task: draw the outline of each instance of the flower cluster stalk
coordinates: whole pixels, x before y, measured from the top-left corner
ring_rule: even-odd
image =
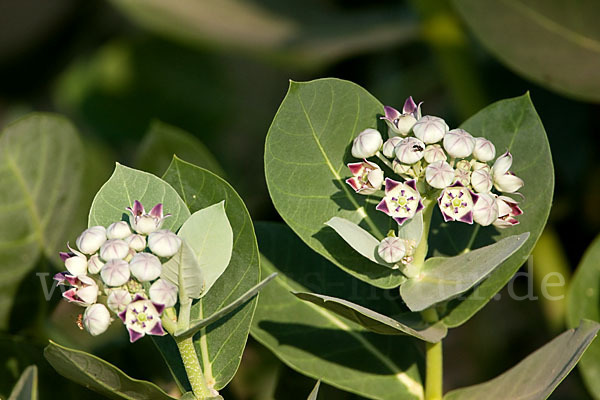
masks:
[[[174,338],[178,347],[188,379],[195,397],[200,400],[204,400],[213,397],[212,393],[207,384],[194,346],[193,337],[181,338]]]

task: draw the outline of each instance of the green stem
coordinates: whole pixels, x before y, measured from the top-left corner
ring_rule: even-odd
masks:
[[[393,171],[393,166],[388,159],[379,152],[377,152],[376,155],[385,165]]]
[[[428,248],[428,238],[432,215],[436,202],[433,200],[424,200],[423,221],[423,230],[421,238],[416,250],[413,256],[413,260],[412,264],[416,266],[420,269],[424,262],[427,254]]]
[[[196,399],[203,400],[213,397],[204,377],[201,366],[196,353],[194,345],[193,338],[190,337],[183,339],[174,338],[177,344],[185,369],[186,373]]]
[[[425,390],[425,400],[442,400],[443,390],[443,362],[442,341],[435,343],[426,342],[426,367]],[[436,311],[433,307],[423,311],[422,315],[425,321],[429,323],[434,323],[438,321],[438,316]]]

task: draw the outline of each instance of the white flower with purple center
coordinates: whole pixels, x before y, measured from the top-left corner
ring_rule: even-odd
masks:
[[[379,190],[383,182],[384,176],[383,172],[377,164],[365,160],[365,161],[357,163],[351,163],[347,165],[353,176],[347,179],[346,183],[352,187],[355,191],[357,193],[364,195],[369,195]]]
[[[396,158],[401,162],[407,164],[413,164],[419,161],[423,158],[425,148],[425,144],[420,140],[416,138],[412,137],[407,137],[402,140],[395,148]]]
[[[106,229],[102,226],[93,226],[83,231],[76,240],[76,244],[80,251],[86,254],[90,255],[96,253],[107,239],[106,233]]]
[[[170,214],[163,214],[163,205],[160,203],[154,206],[148,214],[146,212],[142,204],[136,199],[134,202],[133,208],[129,207],[125,208],[131,213],[130,220],[130,225],[137,233],[144,234],[148,234],[160,229],[164,221],[164,219],[170,216]]]
[[[473,224],[473,208],[478,199],[478,195],[477,195],[465,187],[459,182],[457,182],[446,188],[444,190],[438,199],[438,204],[445,222],[454,221],[464,222],[469,224]]]
[[[166,334],[162,326],[160,318],[165,306],[151,301],[138,294],[135,297],[132,302],[127,305],[126,309],[118,314],[121,319],[125,324],[130,336],[130,340],[132,343],[136,341],[147,334],[162,336]]]
[[[351,153],[353,157],[360,158],[368,158],[375,155],[383,145],[383,140],[380,132],[375,129],[368,128],[359,133],[353,142]]]
[[[385,196],[377,206],[376,209],[385,213],[390,216],[401,226],[407,220],[411,218],[418,212],[423,209],[421,197],[417,189],[415,180],[410,180],[403,183],[386,178],[385,183]]]
[[[472,154],[475,145],[475,141],[471,134],[462,129],[453,129],[446,133],[443,139],[443,147],[450,156],[456,158],[465,158]]]
[[[438,161],[428,165],[425,171],[426,181],[433,187],[438,189],[442,189],[450,185],[453,181],[455,177],[455,172],[453,168],[445,161]]]
[[[425,143],[430,144],[438,142],[442,139],[449,130],[448,126],[443,119],[433,116],[424,116],[416,122],[412,129],[416,137]]]
[[[405,102],[403,108],[403,112],[401,113],[393,107],[387,106],[384,107],[384,116],[379,117],[384,120],[388,126],[388,133],[389,137],[392,137],[400,135],[405,136],[410,132],[417,120],[421,118],[421,111],[420,109],[422,102],[417,105],[410,96]]]
[[[511,198],[507,196],[497,196],[496,200],[498,207],[498,217],[493,225],[499,228],[505,228],[513,226],[519,224],[519,221],[515,217],[523,214],[523,212],[518,205],[518,202]]]

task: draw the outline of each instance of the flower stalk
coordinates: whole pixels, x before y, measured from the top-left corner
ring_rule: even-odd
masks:
[[[442,400],[443,394],[443,362],[442,341],[435,343],[426,342],[426,366],[425,389],[425,400]],[[425,321],[429,323],[434,323],[438,321],[438,316],[436,311],[433,307],[423,311],[422,315]]]
[[[206,382],[194,345],[193,338],[189,337],[181,339],[174,337],[179,350],[188,379],[195,397],[200,400],[204,400],[213,397],[212,391],[211,391]]]

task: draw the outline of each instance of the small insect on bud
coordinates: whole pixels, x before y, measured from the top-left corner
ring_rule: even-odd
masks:
[[[93,226],[83,231],[76,240],[76,244],[80,251],[86,254],[90,255],[96,253],[107,239],[106,234],[106,229],[101,226]]]
[[[381,241],[378,247],[378,254],[385,262],[390,264],[394,264],[402,260],[406,253],[406,249],[405,244],[403,240],[397,237],[387,237]]]
[[[127,290],[123,289],[114,289],[109,293],[107,300],[107,305],[110,309],[112,311],[117,314],[123,311],[132,300],[132,296]]]
[[[100,249],[100,256],[103,260],[108,261],[115,259],[124,259],[128,254],[130,249],[128,244],[124,241],[120,239],[110,239],[105,242]]]
[[[425,161],[429,163],[433,163],[439,161],[447,161],[447,156],[442,147],[438,144],[432,144],[434,145],[429,145],[425,147],[424,153],[424,157]]]
[[[428,144],[439,142],[445,135],[448,132],[449,128],[443,119],[433,116],[424,116],[416,122],[416,123],[413,127],[413,131],[416,137],[425,143]]]
[[[406,164],[413,164],[421,160],[423,157],[425,145],[421,140],[411,137],[404,138],[396,147],[395,152],[396,156],[399,161]]]
[[[124,285],[130,278],[130,271],[129,264],[125,261],[117,259],[112,260],[107,262],[102,268],[101,273],[101,277],[103,281],[106,285],[114,287]]]
[[[472,154],[475,145],[475,141],[473,137],[466,131],[462,129],[453,129],[448,132],[444,137],[443,142],[443,146],[446,151],[451,157],[458,158],[463,158],[467,157]]]
[[[354,140],[351,152],[353,157],[360,158],[368,158],[375,155],[383,145],[383,140],[380,132],[375,129],[366,129],[358,134],[358,135]]]
[[[156,279],[160,276],[162,268],[161,262],[155,255],[148,253],[138,253],[131,260],[129,265],[131,272],[136,279],[141,282],[151,281]]]
[[[492,160],[495,156],[495,147],[492,142],[484,138],[480,137],[474,138],[475,144],[473,151],[473,157],[480,161],[485,162]]]
[[[148,245],[151,251],[155,254],[160,257],[170,257],[177,253],[180,247],[182,242],[180,238],[174,233],[168,230],[160,230],[150,234],[148,238]]]
[[[93,336],[96,336],[106,331],[111,322],[110,314],[107,308],[102,304],[93,304],[86,309],[83,316],[83,325],[88,332]]]
[[[402,141],[401,137],[395,136],[397,137],[392,137],[386,141],[383,145],[383,149],[382,151],[385,156],[389,158],[393,158],[395,154],[395,147]]]
[[[450,185],[453,181],[455,176],[455,172],[453,168],[445,161],[438,161],[428,165],[425,172],[426,178],[427,183],[433,187],[438,189],[442,189]]]
[[[496,200],[492,194],[486,193],[479,193],[477,201],[473,208],[473,218],[475,222],[483,226],[487,226],[493,223],[498,217],[498,206]]]
[[[138,252],[143,251],[146,247],[146,237],[142,235],[138,234],[133,234],[124,239],[131,249]]]
[[[152,284],[149,290],[150,299],[156,303],[162,304],[166,307],[171,307],[175,305],[177,301],[178,288],[170,282],[164,279],[159,279]]]
[[[106,234],[108,239],[124,239],[131,235],[132,233],[128,223],[124,221],[119,221],[111,224],[106,230]]]

